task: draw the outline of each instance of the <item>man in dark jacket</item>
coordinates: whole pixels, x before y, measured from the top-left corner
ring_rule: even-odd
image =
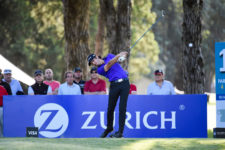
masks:
[[[43,83],[44,78],[43,76],[43,72],[40,70],[36,70],[34,74],[34,78],[36,82],[36,83],[29,87],[28,90],[28,95],[52,95],[52,90],[50,86]]]

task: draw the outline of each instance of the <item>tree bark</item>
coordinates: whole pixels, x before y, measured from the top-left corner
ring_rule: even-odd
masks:
[[[130,27],[131,9],[131,0],[119,0],[117,4],[117,9],[115,9],[113,4],[113,0],[103,0],[105,11],[106,18],[106,22],[107,36],[106,36],[109,47],[109,52],[115,54],[117,54],[122,51],[127,51],[129,55],[129,53],[130,53],[130,48],[129,50],[130,45],[131,33]],[[125,63],[123,63],[123,67],[128,70],[129,56],[128,57]]]
[[[203,63],[203,59],[201,51],[201,13],[203,4],[203,0],[183,0],[183,8],[184,12],[183,25],[183,35],[182,39],[183,49],[183,82],[184,92],[187,94],[197,94],[204,93],[204,80]]]
[[[211,71],[212,70],[208,70],[206,71],[205,69],[205,74],[206,74],[208,75],[204,78],[206,79],[205,82],[205,92],[212,92],[212,93],[216,91],[213,91],[212,86],[212,82],[214,79],[215,72]]]
[[[104,4],[103,0],[99,0],[100,8],[100,10],[98,18],[98,30],[96,36],[95,50],[95,54],[98,56],[102,56],[103,54],[104,41],[105,35],[105,10],[106,10]]]
[[[84,77],[86,80],[87,74],[87,57],[90,52],[88,45],[88,40],[89,36],[88,32],[89,18],[89,0],[63,0],[64,10],[64,20],[65,38],[66,42],[65,43],[65,57],[67,68],[67,70],[71,70],[75,68],[73,67],[78,67],[82,68]]]

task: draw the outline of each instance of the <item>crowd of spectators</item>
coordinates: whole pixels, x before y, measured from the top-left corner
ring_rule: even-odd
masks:
[[[52,77],[54,77],[53,70],[49,68],[44,71],[44,73],[40,70],[35,70],[34,75],[35,83],[28,87],[28,95],[82,95],[80,94],[94,95],[107,94],[107,90],[106,81],[100,78],[99,77],[96,67],[91,68],[90,73],[90,80],[86,81],[82,80],[82,72],[81,68],[77,67],[72,71],[66,71],[64,76],[65,82],[61,84]],[[3,95],[24,95],[24,92],[19,81],[12,78],[12,73],[13,73],[11,69],[5,69],[3,73],[0,68],[0,137],[2,136],[3,114],[3,108],[2,110],[3,102]],[[175,93],[173,85],[170,81],[164,80],[164,75],[162,70],[157,70],[154,72],[155,76],[155,81],[149,85],[147,91],[147,95],[174,95]],[[137,88],[134,84],[130,84],[130,89],[129,94],[137,94]]]
[[[54,79],[54,74],[52,69],[48,68],[43,72],[41,71],[43,70],[36,70],[34,73],[34,77],[35,83],[32,85],[28,87],[28,92],[27,90],[28,95],[75,95],[88,94],[86,95],[95,94],[107,94],[107,85],[106,81],[100,78],[97,72],[97,68],[95,67],[91,68],[90,71],[90,80],[86,81],[82,79],[82,69],[79,67],[74,67],[76,68],[72,71],[67,71],[64,76],[65,78],[65,83],[60,84],[60,82],[55,80]],[[25,95],[23,94],[27,92],[24,92],[22,87],[19,81],[15,79],[12,78],[12,73],[13,73],[11,69],[5,69],[3,73],[1,69],[0,70],[0,82],[1,90],[3,87],[5,91],[6,90],[7,95]],[[135,85],[131,84],[130,94],[136,94],[137,89]]]
[[[48,68],[43,72],[40,70],[36,70],[34,73],[34,77],[35,83],[28,87],[28,95],[80,95],[82,94],[91,95],[107,94],[107,85],[106,81],[100,78],[99,77],[96,66],[90,69],[90,80],[86,81],[82,79],[82,69],[79,67],[75,67],[74,71],[66,71],[64,76],[65,78],[65,82],[61,84],[59,81],[54,80],[54,74],[52,69]],[[174,95],[175,93],[173,84],[171,82],[164,79],[164,75],[162,70],[155,70],[154,74],[155,76],[155,81],[151,83],[148,87],[147,91],[147,95]],[[12,78],[12,73],[13,73],[11,69],[5,69],[3,72],[0,68],[0,87],[5,89],[8,95],[24,95],[24,92],[19,81]],[[129,94],[137,94],[137,87],[131,83],[130,88]]]
[[[35,83],[28,87],[28,95],[79,95],[83,94],[90,95],[94,95],[107,94],[107,85],[106,81],[100,78],[99,77],[96,66],[90,69],[90,80],[86,81],[82,79],[82,69],[79,67],[75,67],[74,71],[66,71],[64,76],[65,78],[65,82],[61,84],[59,81],[54,80],[54,74],[52,69],[48,68],[43,72],[40,70],[36,70],[34,73],[34,77]],[[175,93],[173,84],[171,82],[164,79],[164,75],[162,70],[155,70],[154,74],[155,76],[155,81],[149,84],[147,91],[147,95],[174,95]],[[24,92],[19,81],[12,78],[12,73],[13,73],[11,69],[5,69],[3,73],[0,68],[0,87],[6,90],[7,95],[24,95]],[[131,83],[130,88],[129,94],[137,94],[137,89],[136,85]],[[1,92],[2,94],[2,89]],[[1,100],[0,103],[1,105]]]

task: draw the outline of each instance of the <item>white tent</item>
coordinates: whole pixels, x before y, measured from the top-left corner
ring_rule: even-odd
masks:
[[[4,69],[11,69],[12,71],[12,77],[17,80],[19,80],[19,81],[24,83],[30,86],[35,83],[35,80],[31,77],[16,66],[9,61],[4,57],[1,54],[0,57],[0,67],[2,70],[3,73],[4,71]]]

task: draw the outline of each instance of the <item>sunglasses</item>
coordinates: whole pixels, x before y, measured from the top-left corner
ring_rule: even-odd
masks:
[[[159,76],[164,75],[160,73],[156,73],[158,74],[155,74],[155,76]]]
[[[35,77],[40,76],[42,76],[42,74],[36,74]]]
[[[98,73],[96,72],[91,72],[91,74]]]

